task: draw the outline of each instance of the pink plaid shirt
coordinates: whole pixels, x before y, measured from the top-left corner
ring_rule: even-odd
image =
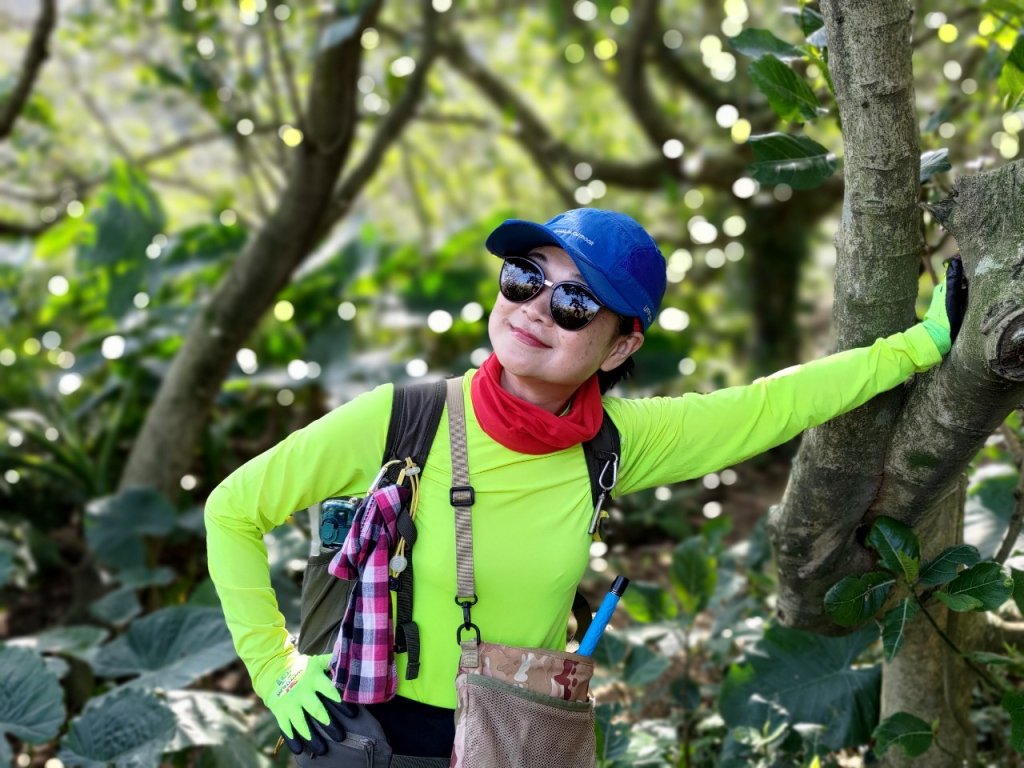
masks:
[[[397,671],[394,653],[394,634],[389,585],[389,554],[397,542],[396,529],[397,515],[409,496],[408,489],[392,484],[372,493],[360,506],[350,531],[342,547],[329,564],[328,571],[336,577],[354,581],[333,652],[331,666],[334,683],[341,690],[343,701],[364,704],[384,702],[394,697],[397,689]]]

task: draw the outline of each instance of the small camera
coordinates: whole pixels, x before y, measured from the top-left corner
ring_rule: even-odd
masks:
[[[324,500],[320,506],[320,538],[323,546],[333,548],[340,548],[352,526],[359,503],[362,500],[357,497],[335,497]]]

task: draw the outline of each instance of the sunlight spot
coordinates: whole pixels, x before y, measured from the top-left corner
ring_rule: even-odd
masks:
[[[484,312],[482,305],[477,302],[469,302],[462,309],[460,315],[465,322],[474,323],[482,319]]]
[[[101,353],[104,358],[112,360],[121,358],[124,355],[126,344],[124,337],[116,334],[106,337],[101,344]]]
[[[710,501],[703,506],[702,511],[703,516],[708,519],[714,519],[718,517],[722,514],[722,505],[718,502],[714,501]]]
[[[656,500],[660,501],[665,502],[670,500],[672,495],[670,487],[664,486],[659,486],[655,491],[655,496]]]
[[[684,205],[693,210],[697,210],[704,204],[705,200],[703,193],[696,189],[690,189],[685,194],[683,199]]]
[[[345,321],[350,321],[354,319],[357,313],[357,308],[352,302],[346,301],[339,304],[337,312],[340,318]]]
[[[53,350],[60,346],[61,340],[61,336],[57,331],[51,330],[44,333],[42,337],[42,343],[43,347],[49,350]]]
[[[189,491],[194,489],[198,484],[198,480],[194,475],[186,474],[180,478],[180,487],[184,490]]]
[[[85,213],[85,207],[79,200],[71,200],[66,207],[66,211],[69,217],[75,219],[79,218]]]
[[[21,446],[24,441],[24,436],[22,432],[18,431],[11,431],[8,436],[8,444],[12,447],[16,448]]]
[[[394,60],[390,66],[390,71],[393,76],[400,78],[411,75],[416,70],[416,62],[411,56],[403,56]]]
[[[364,50],[373,50],[377,48],[380,42],[380,35],[377,29],[368,26],[362,33],[360,41],[361,45]]]
[[[281,322],[286,322],[292,319],[295,313],[294,305],[290,301],[282,300],[276,303],[273,310],[274,318]]]
[[[253,121],[248,118],[241,118],[236,124],[236,130],[239,135],[248,136],[253,133],[255,126]]]
[[[409,361],[406,366],[406,371],[407,375],[413,378],[419,378],[425,376],[428,372],[429,369],[426,361],[418,358]]]
[[[69,281],[63,275],[55,275],[49,279],[47,286],[50,293],[55,296],[65,296],[69,291]]]
[[[689,326],[690,318],[688,313],[678,308],[672,307],[668,307],[661,310],[658,316],[658,323],[665,331],[676,332],[684,330]]]
[[[572,43],[567,45],[564,51],[565,59],[572,64],[577,64],[583,61],[585,57],[585,50],[580,44]]]
[[[288,376],[292,379],[298,381],[307,377],[309,370],[309,366],[305,361],[296,359],[289,362],[286,368]]]
[[[593,171],[592,166],[585,162],[579,162],[574,168],[574,174],[577,179],[581,181],[585,181],[591,178]]]
[[[252,349],[246,348],[240,348],[236,354],[236,361],[240,369],[246,374],[254,374],[258,369],[258,361],[256,353]]]
[[[738,479],[737,473],[731,469],[725,469],[720,474],[721,480],[723,485],[730,486],[736,483]]]
[[[444,310],[434,310],[428,316],[427,321],[427,325],[430,330],[438,334],[447,332],[453,326],[453,318],[451,314]]]
[[[9,469],[4,474],[4,478],[8,484],[13,485],[20,481],[20,476],[18,472],[13,469]]]
[[[717,473],[709,473],[702,478],[702,483],[705,488],[709,490],[713,490],[719,487],[721,483],[721,479]]]
[[[232,226],[237,223],[237,213],[231,209],[224,209],[219,215],[219,221],[224,226]]]
[[[663,35],[663,39],[662,41],[666,48],[671,50],[675,50],[681,47],[683,43],[683,37],[682,33],[675,29],[668,29]]]
[[[13,349],[5,348],[0,351],[0,365],[7,366],[11,366],[16,362],[17,356]]]
[[[276,398],[278,404],[284,407],[290,407],[295,401],[295,393],[291,390],[286,388],[278,391]]]
[[[81,376],[75,373],[70,373],[62,376],[58,383],[58,391],[64,395],[69,395],[81,388],[82,380]]]

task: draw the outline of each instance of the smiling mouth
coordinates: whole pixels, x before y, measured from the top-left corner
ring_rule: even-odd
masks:
[[[549,348],[549,346],[531,334],[524,330],[515,326],[511,326],[513,336],[519,341],[525,345],[537,348]]]

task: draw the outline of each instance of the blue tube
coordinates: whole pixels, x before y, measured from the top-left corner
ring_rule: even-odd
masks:
[[[629,582],[628,578],[621,576],[617,576],[593,619],[591,624],[581,642],[577,654],[583,656],[591,656],[604,632],[621,596],[628,586]]]

